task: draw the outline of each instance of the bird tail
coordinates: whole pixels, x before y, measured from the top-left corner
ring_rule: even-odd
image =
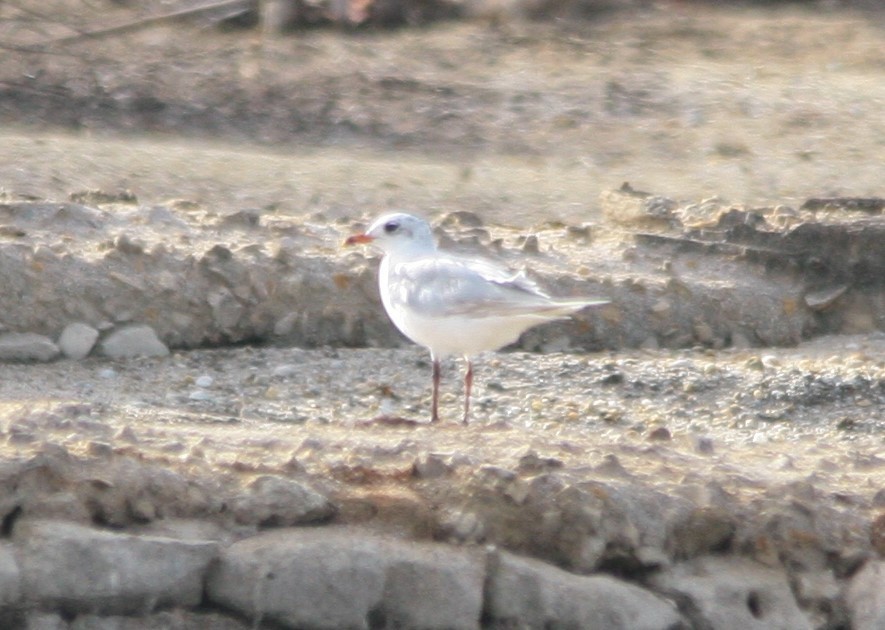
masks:
[[[585,298],[583,299],[561,299],[552,300],[547,306],[536,310],[537,314],[545,318],[554,318],[567,317],[587,307],[609,304],[610,300],[598,298]]]

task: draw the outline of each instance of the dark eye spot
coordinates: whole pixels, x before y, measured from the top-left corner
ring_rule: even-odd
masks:
[[[389,221],[384,226],[384,231],[389,234],[396,232],[399,228],[399,223],[396,221]]]

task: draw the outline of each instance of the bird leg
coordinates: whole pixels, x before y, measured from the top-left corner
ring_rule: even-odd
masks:
[[[439,398],[439,388],[441,376],[441,369],[440,360],[433,356],[432,363],[432,380],[433,384],[432,393],[432,413],[431,422],[438,422],[439,420],[438,406]]]
[[[467,370],[465,374],[465,400],[464,409],[463,424],[468,424],[469,411],[470,407],[470,400],[473,383],[473,368],[471,360],[468,357],[467,362]]]

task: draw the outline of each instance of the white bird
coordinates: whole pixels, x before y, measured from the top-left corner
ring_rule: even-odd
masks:
[[[488,261],[463,258],[438,250],[430,225],[423,219],[404,213],[392,213],[379,217],[365,233],[348,237],[346,244],[372,243],[384,251],[379,274],[380,295],[387,314],[399,330],[412,341],[430,349],[433,369],[432,422],[439,421],[438,407],[441,359],[460,354],[467,362],[463,423],[468,422],[473,376],[472,356],[480,352],[498,349],[517,340],[526,329],[545,322],[566,317],[585,307],[609,303],[603,299],[554,299],[543,292],[537,285],[522,274],[515,274]]]

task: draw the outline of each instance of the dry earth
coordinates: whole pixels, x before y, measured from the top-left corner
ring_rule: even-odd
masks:
[[[367,275],[374,261],[332,249],[342,233],[388,207],[412,208],[437,219],[456,209],[471,211],[504,236],[504,258],[518,260],[528,227],[543,235],[535,267],[568,269],[568,289],[594,287],[624,296],[631,281],[671,274],[671,265],[697,276],[735,273],[734,261],[682,263],[636,252],[629,229],[609,223],[598,195],[626,181],[668,197],[693,200],[716,196],[757,206],[799,206],[805,198],[838,195],[881,198],[885,139],[885,51],[882,14],[790,8],[713,10],[693,3],[666,3],[656,8],[572,24],[452,23],[392,32],[299,32],[279,39],[169,25],[67,48],[62,55],[5,51],[0,69],[1,179],[8,203],[26,196],[60,201],[81,190],[134,191],[138,204],[107,210],[120,216],[108,235],[4,232],[4,245],[55,248],[53,260],[99,259],[121,233],[152,248],[159,238],[148,213],[161,207],[207,227],[192,239],[170,239],[169,249],[200,256],[216,244],[236,250],[259,239],[312,238],[324,259]],[[268,475],[307,482],[336,507],[318,518],[411,538],[496,545],[582,573],[604,571],[671,595],[694,628],[711,621],[650,576],[706,554],[745,555],[788,576],[792,593],[812,627],[851,627],[860,614],[846,602],[846,585],[865,562],[885,553],[880,526],[885,499],[885,346],[879,308],[863,327],[807,340],[808,328],[796,324],[798,347],[725,347],[732,337],[678,350],[587,343],[606,352],[503,353],[480,361],[474,423],[424,426],[429,379],[426,355],[418,348],[302,348],[255,345],[175,351],[163,358],[0,365],[0,413],[7,470],[18,488],[3,504],[3,535],[32,517],[53,517],[134,531],[159,531],[174,518],[200,519],[219,528],[211,537],[229,542],[268,527],[293,524],[284,505],[262,504],[254,481]],[[255,211],[265,229],[248,237],[214,229],[220,217]],[[453,366],[446,366],[444,414],[457,416],[459,390]],[[543,237],[588,224],[592,237],[581,246]],[[397,338],[379,333],[359,340],[391,347]],[[141,319],[131,312],[111,324]]]

